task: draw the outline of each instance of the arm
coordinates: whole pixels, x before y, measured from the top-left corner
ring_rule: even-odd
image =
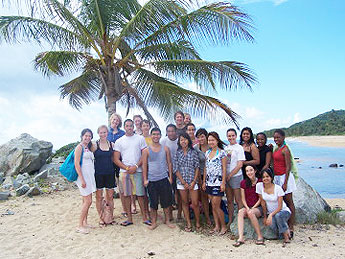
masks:
[[[121,155],[119,151],[115,151],[113,157],[115,158],[113,158],[116,165],[120,168],[127,171],[126,172],[126,173],[130,173],[129,171],[130,167],[125,165],[125,164],[122,163],[122,161],[120,161],[120,155]],[[136,168],[135,165],[134,167]]]
[[[221,161],[222,165],[222,176],[221,191],[224,192],[225,190],[226,179],[227,175],[226,177],[227,163],[227,156],[224,156]]]
[[[266,203],[261,194],[258,194],[259,196],[260,203],[262,207],[263,211],[263,221],[264,225],[268,225],[266,224],[267,222],[267,210]]]
[[[259,206],[261,203],[260,198],[254,205],[252,208],[252,209],[255,208],[259,207]]]
[[[82,189],[86,187],[86,185],[81,169],[80,162],[82,150],[82,146],[80,144],[76,147],[75,151],[74,156],[75,154],[74,160],[74,164],[76,171],[78,175],[78,178],[80,178],[81,182]]]
[[[283,196],[279,196],[278,199],[278,205],[276,209],[268,215],[268,217],[266,223],[267,225],[271,225],[272,223],[272,219],[274,215],[281,211],[282,207],[283,200]]]
[[[190,190],[194,190],[194,187],[197,182],[197,180],[199,176],[199,167],[196,167],[195,170],[194,178],[192,182],[191,181]]]
[[[272,156],[272,152],[267,152],[266,155],[266,162],[263,168],[261,169],[263,170],[269,168],[269,167],[271,163]]]
[[[171,185],[173,180],[173,177],[172,179],[173,168],[171,160],[171,156],[170,151],[168,147],[164,146],[164,147],[166,154],[166,159],[168,168],[169,176],[169,181]]]
[[[256,147],[254,143],[251,146],[251,154],[253,158],[252,160],[248,161],[244,161],[243,165],[258,165],[260,164],[260,160],[259,151],[257,147]]]
[[[190,190],[194,190],[194,187],[197,182],[199,175],[199,165],[200,167],[199,160],[199,156],[198,152],[194,150],[192,154],[193,154],[193,164],[195,168],[194,171],[194,176],[193,180],[190,185],[189,188]]]
[[[288,148],[285,148],[282,152],[283,156],[284,155],[286,167],[286,174],[285,181],[282,187],[285,192],[287,188],[287,185],[288,179],[290,175],[291,165],[291,156],[290,152]]]
[[[143,152],[142,157],[142,166],[143,174],[144,186],[147,187],[148,183],[148,159],[149,153],[147,149],[146,148]]]
[[[95,152],[97,149],[97,144],[94,142],[92,142],[92,145],[90,150],[91,152]]]
[[[244,161],[240,160],[237,162],[237,163],[236,167],[232,170],[228,176],[227,180],[228,180],[234,175],[242,168],[243,164]]]
[[[202,187],[205,192],[206,189],[206,164],[203,170],[204,171],[203,174],[203,178],[202,181],[203,179],[203,183]]]

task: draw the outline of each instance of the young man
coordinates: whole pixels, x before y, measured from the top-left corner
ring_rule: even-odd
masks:
[[[186,132],[186,128],[184,124],[184,113],[182,111],[178,111],[174,114],[174,118],[176,125],[177,136],[179,136],[181,133]]]
[[[158,203],[160,202],[162,208],[163,208],[165,216],[165,223],[169,227],[174,229],[175,225],[170,224],[170,216],[169,209],[172,204],[171,188],[172,178],[172,169],[171,158],[169,148],[163,146],[159,143],[161,136],[161,132],[159,128],[154,128],[151,130],[152,144],[148,148],[143,151],[143,155],[142,159],[143,165],[143,169],[144,185],[148,187],[148,189],[150,200],[150,204],[152,219],[152,224],[149,228],[152,230],[157,227],[157,217]]]
[[[142,153],[145,148],[147,148],[144,137],[134,133],[134,124],[131,119],[127,119],[124,123],[125,135],[116,141],[115,144],[114,160],[116,165],[120,167],[119,184],[119,188],[124,197],[125,213],[126,211],[128,219],[120,224],[123,226],[133,225],[131,206],[131,195],[135,195],[137,196],[143,219],[143,223],[150,225],[151,223],[148,219],[145,212],[144,203],[145,190],[144,189],[142,171],[141,164],[142,166]],[[121,156],[122,161],[119,160]]]

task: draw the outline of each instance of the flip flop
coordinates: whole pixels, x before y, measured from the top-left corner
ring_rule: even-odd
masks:
[[[76,229],[77,234],[78,233],[85,234],[89,234],[89,231],[87,229],[80,227]]]
[[[241,241],[237,240],[236,243],[233,244],[234,247],[238,247],[244,244],[244,241]]]
[[[217,234],[220,236],[222,236],[226,234],[227,233],[226,229],[225,231],[222,231]]]
[[[102,228],[106,227],[106,226],[105,222],[99,222],[99,227]]]
[[[125,220],[127,221],[121,222],[121,224],[119,225],[124,226],[127,227],[125,226],[133,225],[133,222],[132,222]]]
[[[149,220],[145,220],[147,221],[143,221],[143,224],[145,224],[149,226],[153,225],[151,224],[153,223]]]
[[[192,227],[187,227],[187,226],[183,229],[187,232],[192,232]]]
[[[290,241],[284,241],[282,247],[286,247],[287,245],[288,243],[289,245]]]
[[[258,245],[265,245],[264,240],[265,239],[259,239],[255,241],[255,244]]]
[[[122,216],[127,218],[128,214],[126,212],[122,212],[121,214]]]

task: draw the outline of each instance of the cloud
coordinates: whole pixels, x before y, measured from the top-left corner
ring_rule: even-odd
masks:
[[[288,1],[289,0],[234,0],[235,4],[248,4],[264,2],[271,2],[276,6],[280,5]]]
[[[294,114],[293,123],[297,123],[303,120],[300,118],[300,113],[298,112]]]

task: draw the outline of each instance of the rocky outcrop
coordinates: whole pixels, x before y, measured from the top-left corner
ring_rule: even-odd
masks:
[[[52,143],[46,141],[42,141],[32,137],[31,135],[24,133],[18,137],[0,146],[0,171],[4,172],[5,176],[10,176],[25,172],[30,173],[37,171],[44,165],[48,157],[51,155],[53,146]]]
[[[296,211],[296,223],[315,223],[317,220],[317,215],[322,212],[331,210],[330,206],[327,203],[320,195],[318,192],[309,185],[300,177],[296,181],[297,190],[293,193],[293,197]]]

